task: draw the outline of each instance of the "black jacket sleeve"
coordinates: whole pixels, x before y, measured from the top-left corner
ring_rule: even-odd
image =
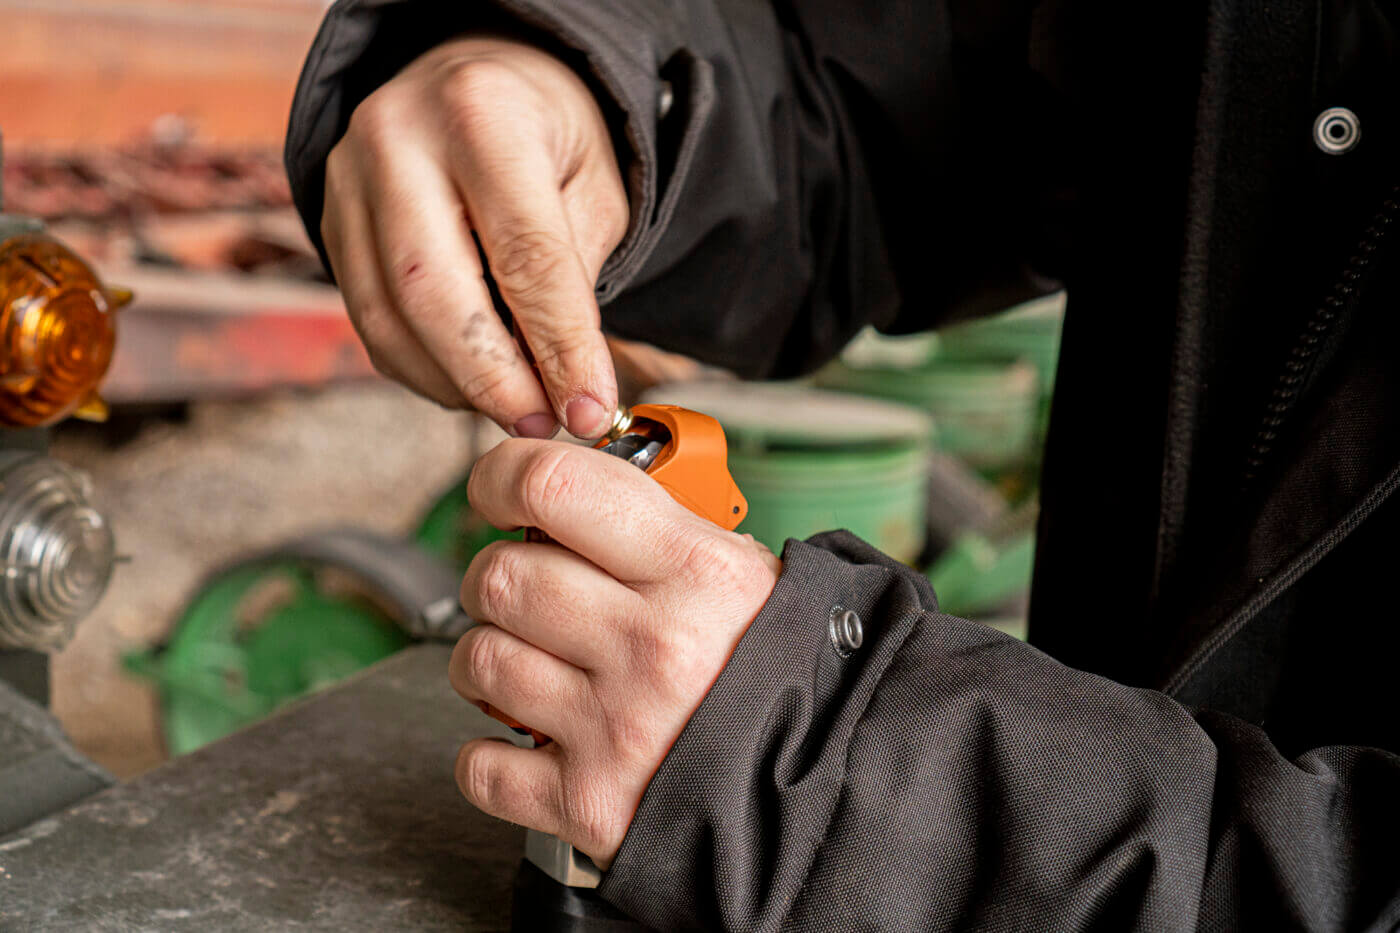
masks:
[[[602,890],[604,895],[659,930],[698,927],[731,929],[1028,930],[1391,930],[1400,919],[1400,863],[1393,848],[1400,826],[1400,759],[1380,750],[1328,746],[1286,761],[1258,729],[1219,714],[1192,713],[1160,693],[1130,688],[1062,666],[1033,648],[978,624],[940,614],[925,580],[847,533],[789,542],[778,588],[652,782]],[[827,622],[834,606],[856,610],[864,622],[863,646],[844,659],[833,647]]]
[[[888,330],[922,330],[945,318],[1003,307],[1053,287],[1029,271],[1027,237],[1038,228],[1026,218],[1036,169],[1051,161],[1033,141],[1051,110],[1025,87],[1029,3],[1004,0],[953,16],[942,1],[894,0],[880,4],[719,0],[338,0],[311,50],[291,115],[286,158],[297,206],[317,243],[326,157],[362,99],[425,49],[464,31],[504,27],[523,32],[572,62],[591,80],[614,126],[631,200],[630,233],[603,270],[598,288],[608,332],[662,346],[750,376],[786,376],[814,368],[834,354],[867,322]]]

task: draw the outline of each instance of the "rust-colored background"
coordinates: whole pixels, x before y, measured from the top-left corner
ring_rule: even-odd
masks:
[[[0,0],[0,22],[5,46],[0,58],[0,125],[11,144],[65,147],[123,142],[145,135],[156,121],[170,114],[185,119],[205,141],[280,146],[299,65],[327,4],[319,0]]]

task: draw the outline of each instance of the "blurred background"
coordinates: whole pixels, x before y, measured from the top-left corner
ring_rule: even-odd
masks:
[[[4,134],[4,209],[43,219],[52,233],[93,264],[102,280],[130,287],[140,298],[119,313],[116,356],[101,391],[113,409],[105,425],[68,420],[55,427],[50,455],[91,475],[93,501],[113,529],[120,561],[100,602],[52,663],[52,707],[80,748],[122,777],[147,769],[167,755],[156,681],[131,676],[122,656],[162,642],[203,579],[217,567],[309,528],[348,523],[400,535],[467,466],[467,442],[462,420],[370,376],[333,289],[326,284],[293,210],[281,162],[281,144],[297,73],[327,4],[318,0],[0,0],[8,41],[0,66],[0,133]]]
[[[0,538],[8,581],[0,599],[0,646],[6,637],[7,596],[35,615],[33,593],[58,584],[83,586],[68,617],[38,620],[64,635],[52,642],[51,706],[81,751],[125,778],[227,733],[400,648],[451,608],[412,600],[420,554],[456,573],[495,536],[467,509],[462,482],[473,458],[501,436],[469,414],[449,413],[375,377],[292,210],[280,149],[295,80],[326,4],[318,0],[0,0],[10,40],[0,66],[5,214],[32,218],[92,267],[112,308],[116,346],[95,400],[83,395],[62,411],[106,420],[59,419],[33,447],[91,480],[79,484],[86,548],[52,545],[69,570],[15,557],[30,542],[7,502],[21,486],[0,455]],[[676,402],[717,416],[729,434],[731,471],[751,503],[745,530],[779,550],[785,538],[845,526],[930,575],[945,607],[1024,637],[1026,592],[1034,556],[1036,485],[1064,304],[1054,296],[1002,315],[932,334],[893,339],[864,334],[838,361],[799,385],[747,385],[678,358],[635,345],[614,345],[625,399]],[[1,283],[6,329],[39,306],[30,294]],[[44,378],[19,372],[12,360],[0,374],[0,391],[40,392]],[[34,258],[10,256],[33,289],[61,290]],[[34,233],[13,220],[0,237]]]

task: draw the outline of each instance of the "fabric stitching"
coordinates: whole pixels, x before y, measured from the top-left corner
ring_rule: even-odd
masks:
[[[851,771],[851,757],[855,736],[868,714],[879,684],[879,679],[869,693],[865,705],[854,723],[844,751],[841,787],[825,822],[821,834],[813,848],[802,875],[804,880],[798,894],[807,888],[807,881],[830,838],[835,817],[847,795],[848,778]],[[892,664],[913,635],[921,629],[925,612],[915,612],[913,621],[905,635],[890,653],[889,660]],[[895,574],[887,568],[880,568],[882,578],[881,589],[889,588]],[[791,918],[791,912],[799,905],[799,898],[795,896],[784,919],[784,926]]]
[[[1228,641],[1232,638],[1260,611],[1275,599],[1349,535],[1400,485],[1400,466],[1398,466],[1326,534],[1316,540],[1273,575],[1268,584],[1256,592],[1198,647],[1196,651],[1168,681],[1162,692],[1170,694],[1178,690]]]

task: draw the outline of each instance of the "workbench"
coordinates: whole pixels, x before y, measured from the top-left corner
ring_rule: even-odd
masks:
[[[325,692],[300,701],[265,721],[0,839],[0,930],[462,930],[508,930],[512,879],[523,849],[524,830],[481,814],[461,797],[453,779],[454,758],[463,741],[482,734],[510,737],[510,732],[456,696],[447,681],[448,645],[424,644],[411,647]]]

